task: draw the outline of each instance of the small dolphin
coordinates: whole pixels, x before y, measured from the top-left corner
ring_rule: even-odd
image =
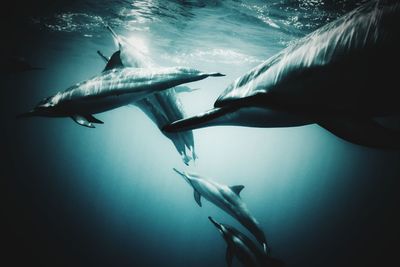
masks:
[[[26,113],[19,115],[18,117],[42,116],[49,117],[70,117],[77,123],[83,126],[94,128],[93,123],[104,123],[93,117],[93,114],[104,112],[113,109],[130,104],[156,92],[168,89],[175,86],[186,83],[201,80],[210,76],[216,77],[224,75],[217,73],[204,73],[195,69],[180,67],[173,67],[171,68],[153,68],[149,69],[137,68],[128,68],[112,69],[83,82],[77,84],[65,90],[43,100],[32,110]]]
[[[165,127],[164,130],[173,132],[220,125],[231,125],[255,127],[290,127],[316,123],[340,138],[356,144],[379,148],[400,148],[400,132],[389,128],[377,120],[384,117],[400,116],[400,106],[398,102],[398,69],[389,62],[400,62],[400,3],[396,1],[371,1],[359,7],[335,21],[324,26],[296,42],[234,81],[220,96],[215,103],[213,109],[193,117],[177,121]]]
[[[141,100],[135,102],[134,105],[138,107],[157,125],[160,130],[166,125],[174,121],[184,118],[184,113],[181,102],[175,93],[188,92],[195,90],[185,86],[178,86],[169,90],[155,93]],[[110,58],[106,58],[100,51],[96,51],[106,63],[105,71],[115,68],[132,67],[150,68],[155,66],[152,61],[137,49],[133,47],[127,39],[122,36],[117,35],[112,28],[107,25],[105,26],[111,33],[118,46],[118,51],[114,52]],[[183,162],[188,165],[191,159],[195,160],[197,158],[194,147],[194,140],[192,131],[186,131],[178,133],[168,133],[164,131],[161,131],[165,136],[171,140],[182,158]]]
[[[268,255],[269,249],[264,232],[262,230],[258,222],[250,213],[246,205],[240,197],[240,192],[244,187],[243,185],[229,186],[220,184],[208,179],[206,179],[196,174],[178,171],[175,167],[173,170],[182,176],[194,190],[194,199],[201,208],[201,196],[202,196],[215,205],[223,210],[236,219],[253,234],[263,247],[264,252]]]
[[[218,230],[221,234],[227,244],[226,257],[225,257],[228,267],[232,266],[233,257],[235,256],[244,266],[249,267],[262,267],[266,266],[277,267],[281,267],[285,265],[282,261],[271,257],[264,254],[252,240],[232,226],[225,224],[219,223],[209,216],[208,218],[211,222]]]

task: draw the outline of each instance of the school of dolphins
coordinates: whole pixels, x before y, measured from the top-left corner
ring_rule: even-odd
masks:
[[[17,116],[69,117],[79,125],[91,128],[103,123],[93,115],[127,105],[136,105],[154,122],[162,133],[173,142],[183,161],[187,165],[196,159],[192,130],[205,127],[227,125],[268,128],[273,127],[293,127],[315,123],[352,145],[358,145],[379,149],[400,149],[400,132],[382,123],[382,119],[399,117],[400,107],[398,93],[398,69],[387,62],[400,62],[400,3],[393,1],[372,0],[300,39],[235,80],[220,95],[210,110],[196,116],[185,118],[179,94],[183,92],[189,93],[193,90],[185,84],[208,78],[213,79],[224,75],[218,72],[204,72],[188,67],[162,67],[155,64],[130,45],[126,38],[115,33],[111,28],[106,26],[118,44],[118,50],[108,57],[98,50],[99,56],[107,63],[102,73],[42,100],[30,111]],[[228,186],[194,173],[172,169],[193,188],[195,202],[201,207],[203,197],[233,217],[253,235],[256,242],[232,226],[219,222],[212,217],[207,217],[227,243],[226,264],[231,267],[234,256],[244,266],[283,266],[284,262],[272,256],[265,233],[240,196],[243,185]]]

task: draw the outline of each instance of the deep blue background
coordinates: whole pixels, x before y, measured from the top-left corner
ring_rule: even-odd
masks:
[[[399,239],[399,195],[400,153],[396,151],[383,151],[356,146],[339,139],[316,125],[292,128],[266,129],[231,127],[216,127],[195,131],[196,148],[199,159],[194,166],[186,169],[172,145],[143,113],[135,107],[120,108],[97,116],[106,123],[94,129],[81,128],[69,118],[59,119],[38,118],[15,120],[16,114],[26,111],[43,98],[100,72],[104,64],[96,54],[98,49],[109,55],[115,50],[111,37],[99,22],[101,18],[109,23],[119,32],[133,39],[140,48],[146,48],[149,56],[160,65],[181,65],[226,73],[226,77],[209,79],[189,85],[202,90],[181,96],[189,116],[209,108],[220,93],[231,81],[296,39],[351,9],[356,3],[345,1],[335,3],[314,1],[312,5],[305,1],[170,1],[134,1],[134,5],[123,1],[100,3],[96,1],[48,2],[43,1],[33,4],[18,2],[3,19],[2,57],[23,56],[33,65],[44,67],[45,70],[1,75],[1,136],[2,145],[1,176],[4,183],[2,222],[3,261],[10,266],[32,265],[37,266],[225,266],[225,243],[206,217],[210,215],[221,221],[240,227],[233,219],[205,201],[202,209],[194,202],[193,193],[184,181],[172,171],[172,167],[194,171],[229,185],[244,184],[242,197],[265,230],[274,256],[282,259],[290,266],[382,266],[398,259]]]

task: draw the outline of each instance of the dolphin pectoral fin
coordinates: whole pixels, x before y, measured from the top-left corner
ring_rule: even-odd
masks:
[[[206,127],[219,124],[219,118],[226,114],[231,111],[230,109],[222,108],[213,108],[201,114],[191,117],[179,120],[165,126],[163,130],[167,132],[172,132],[185,131],[200,128]]]
[[[74,114],[76,115],[72,115],[71,117],[74,121],[80,125],[90,128],[95,128],[95,126],[83,116],[82,115]]]
[[[225,258],[226,260],[227,266],[230,267],[232,266],[233,258],[234,255],[233,250],[231,247],[231,246],[228,245],[226,252]]]
[[[233,186],[230,186],[230,189],[240,197],[240,193],[244,188],[244,186],[242,185],[237,185]]]
[[[202,207],[201,201],[201,197],[200,193],[198,193],[195,189],[194,191],[194,196],[195,200],[200,207]]]
[[[174,93],[188,93],[199,90],[199,88],[191,88],[188,86],[177,86],[172,89],[176,92]]]
[[[341,118],[331,118],[328,120],[322,120],[318,121],[318,124],[335,135],[343,139],[352,143],[369,147],[391,149],[400,149],[400,132],[395,130],[389,129],[382,126],[370,118],[364,118],[354,117],[345,118],[339,117]]]
[[[100,50],[97,50],[97,54],[103,59],[106,64],[109,62],[109,58],[104,55]]]
[[[92,115],[87,115],[85,116],[88,121],[92,123],[104,124],[104,122],[96,118]]]

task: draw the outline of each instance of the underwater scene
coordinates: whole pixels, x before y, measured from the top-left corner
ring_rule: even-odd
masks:
[[[400,113],[397,64],[400,60],[400,2],[393,0],[237,0],[43,1],[15,1],[2,11],[3,36],[1,47],[1,95],[2,145],[1,176],[3,180],[3,262],[8,266],[133,266],[142,267],[165,266],[177,267],[230,266],[397,266],[400,244]]]

